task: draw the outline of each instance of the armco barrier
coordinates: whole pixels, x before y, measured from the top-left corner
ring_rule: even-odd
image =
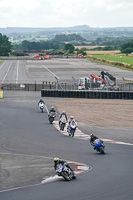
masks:
[[[55,90],[57,89],[49,90],[44,89],[42,90],[41,91],[41,96],[44,97],[56,97],[73,98],[80,98],[97,99],[133,99],[133,92],[121,91],[91,91],[83,90],[85,91],[75,90]]]

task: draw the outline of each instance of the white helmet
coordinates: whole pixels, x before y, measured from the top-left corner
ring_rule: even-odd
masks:
[[[70,116],[70,119],[74,119],[74,116]]]

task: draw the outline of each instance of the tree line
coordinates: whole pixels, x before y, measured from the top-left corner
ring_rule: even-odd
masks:
[[[2,35],[0,32],[0,56],[6,56],[11,52],[11,48],[12,46],[10,41],[9,43],[8,37],[6,35]]]
[[[74,53],[75,49],[73,44],[70,41],[66,43],[62,41],[65,40],[69,40],[76,39],[74,40],[78,42],[80,41],[85,42],[85,40],[81,37],[75,34],[69,35],[63,35],[65,34],[55,36],[55,38],[54,40],[42,41],[44,40],[37,42],[32,42],[25,40],[21,42],[23,43],[17,44],[11,44],[11,43],[6,35],[2,35],[0,32],[0,55],[6,55],[10,53],[11,53],[12,50],[29,51],[34,51],[53,50],[59,50],[55,53],[63,53],[61,54],[68,53]],[[120,49],[122,53],[132,53],[133,51],[133,40],[131,40],[127,42],[120,46]],[[116,46],[111,45],[109,46],[110,45],[103,47],[98,47],[100,48],[96,50],[112,50],[117,49]],[[103,42],[101,38],[97,38],[96,42],[98,43],[96,44],[102,44],[102,42]],[[82,52],[80,49],[80,52],[84,53],[82,49]],[[58,39],[58,41],[56,40],[55,39]],[[85,48],[84,51],[86,50]]]

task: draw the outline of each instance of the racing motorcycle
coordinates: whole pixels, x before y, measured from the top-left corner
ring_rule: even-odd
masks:
[[[104,149],[105,147],[103,143],[100,139],[96,139],[93,144],[95,150],[101,153],[101,154],[105,154]]]
[[[44,112],[44,107],[45,109],[44,103],[40,102],[39,104],[39,108],[42,113]]]
[[[54,112],[50,112],[48,116],[49,118],[49,123],[52,124],[56,116],[56,113]]]
[[[65,117],[61,117],[59,124],[61,132],[62,130],[63,132],[66,125],[66,121],[67,122]]]
[[[56,173],[58,176],[62,176],[66,181],[69,181],[73,179],[76,179],[76,175],[75,172],[70,169],[66,166],[61,164],[58,164],[56,168]]]
[[[70,125],[69,125],[67,130],[69,135],[69,136],[74,137],[74,136],[76,129],[76,125],[74,121],[72,121]]]

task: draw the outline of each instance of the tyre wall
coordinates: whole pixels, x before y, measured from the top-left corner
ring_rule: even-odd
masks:
[[[133,92],[127,91],[129,92],[125,91],[89,91],[83,90],[85,91],[73,90],[56,90],[52,89],[50,90],[45,89],[41,90],[41,96],[44,97],[56,97],[73,98],[81,98],[98,99],[133,99]]]

